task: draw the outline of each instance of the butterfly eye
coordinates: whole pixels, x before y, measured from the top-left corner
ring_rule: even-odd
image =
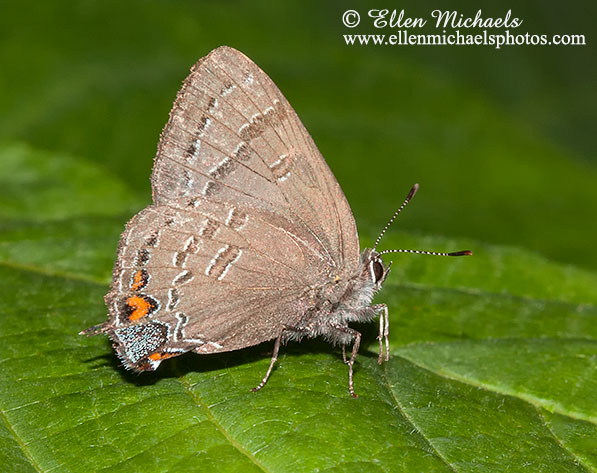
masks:
[[[372,277],[374,282],[377,283],[380,281],[383,276],[384,272],[384,269],[382,263],[378,260],[374,260],[372,263]]]

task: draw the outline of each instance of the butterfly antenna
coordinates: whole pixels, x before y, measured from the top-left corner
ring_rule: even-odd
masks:
[[[408,194],[404,201],[385,226],[378,237],[373,248],[374,251],[382,238],[388,229],[403,209],[413,197],[416,193],[418,191],[419,185],[417,182],[411,189]]]
[[[395,250],[384,250],[377,254],[381,255],[391,253],[410,253],[430,255],[441,256],[462,256],[473,255],[472,251],[468,250],[447,253],[445,252],[439,252],[420,250],[397,249]],[[416,183],[409,192],[404,201],[388,222],[378,237],[373,248],[374,251],[388,229],[403,209],[415,195],[420,185]]]
[[[439,252],[419,250],[397,249],[393,250],[385,250],[377,254],[380,255],[391,253],[412,253],[429,255],[442,256],[460,256],[473,255],[472,251],[468,250],[447,253],[443,252]]]

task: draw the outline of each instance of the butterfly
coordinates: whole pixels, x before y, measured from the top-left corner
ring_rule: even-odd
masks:
[[[347,324],[351,322],[368,322],[379,316],[379,362],[389,359],[389,325],[387,305],[370,303],[390,272],[380,256],[390,252],[412,252],[461,256],[471,252],[441,253],[406,250],[376,251],[381,237],[418,188],[416,184],[380,235],[374,247],[360,251],[356,225],[351,209],[338,183],[300,119],[272,80],[252,61],[234,48],[221,46],[197,62],[181,87],[159,141],[151,179],[153,203],[131,218],[120,239],[111,289],[104,299],[109,310],[109,321],[81,332],[86,335],[107,334],[124,366],[137,372],[156,370],[163,360],[189,352],[205,354],[238,350],[275,339],[273,355],[265,377],[254,390],[260,390],[269,378],[282,343],[320,336],[343,348],[344,360],[349,366],[349,393],[356,397],[353,384],[353,367],[362,335]],[[345,356],[345,347],[352,347],[349,358]]]

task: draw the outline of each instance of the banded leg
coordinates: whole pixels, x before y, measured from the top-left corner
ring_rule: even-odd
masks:
[[[356,398],[359,396],[354,392],[353,379],[353,367],[355,359],[359,349],[361,338],[361,333],[347,326],[334,326],[335,330],[341,334],[351,336],[353,343],[352,353],[350,359],[346,362],[349,366],[349,391],[351,395]],[[343,346],[343,357],[345,358],[344,344]]]
[[[282,343],[285,333],[291,332],[295,332],[303,335],[303,332],[284,325],[275,341],[274,345],[273,354],[271,359],[270,364],[266,373],[259,385],[251,389],[252,392],[255,392],[261,389],[267,382],[273,369],[275,363],[277,359],[281,343]]]
[[[383,345],[385,340],[385,346],[386,350],[385,357],[385,361],[389,361],[389,321],[388,308],[386,304],[377,304],[372,306],[372,309],[379,313],[380,319],[379,334],[377,338],[379,341],[379,349],[378,364],[380,364],[384,361],[383,350]]]

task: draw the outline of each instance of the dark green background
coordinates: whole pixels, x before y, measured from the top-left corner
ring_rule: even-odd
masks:
[[[125,176],[132,189],[149,200],[149,177],[157,140],[179,85],[194,61],[222,43],[233,46],[248,54],[274,79],[298,112],[335,173],[353,208],[363,239],[372,240],[413,182],[421,182],[421,193],[400,224],[402,229],[525,247],[563,262],[571,262],[590,268],[597,268],[597,221],[595,214],[597,187],[595,144],[597,93],[592,35],[597,9],[594,2],[550,3],[536,1],[498,7],[476,2],[453,2],[443,5],[473,16],[481,6],[485,16],[502,17],[509,7],[524,23],[514,32],[544,34],[586,34],[588,46],[512,47],[348,47],[342,39],[342,33],[378,33],[368,25],[350,30],[341,24],[341,14],[350,7],[360,11],[365,25],[368,8],[404,8],[410,17],[428,17],[436,4],[416,2],[393,4],[375,2],[145,1],[3,2],[0,20],[0,138],[27,142],[41,149],[62,151],[96,162],[114,174]]]

